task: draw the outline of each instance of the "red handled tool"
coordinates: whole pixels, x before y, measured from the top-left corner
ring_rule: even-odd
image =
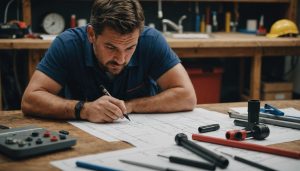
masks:
[[[298,152],[287,150],[271,147],[255,144],[251,143],[236,141],[232,140],[228,140],[220,138],[208,136],[197,134],[193,134],[192,137],[193,140],[201,141],[202,142],[206,142],[228,146],[232,147],[239,148],[256,151],[278,155],[283,156],[299,159],[300,159],[300,153]]]

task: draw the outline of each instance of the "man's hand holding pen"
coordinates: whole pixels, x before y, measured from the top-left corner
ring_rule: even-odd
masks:
[[[127,112],[126,106],[124,101],[122,100],[117,99],[111,96],[105,95],[92,102],[86,102],[81,112],[81,118],[87,120],[91,122],[112,122],[120,118],[124,119],[124,114],[128,113]]]

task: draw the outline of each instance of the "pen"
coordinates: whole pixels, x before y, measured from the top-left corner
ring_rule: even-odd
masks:
[[[218,124],[210,124],[212,125],[200,126],[198,129],[199,133],[204,133],[218,130],[220,127],[220,125]]]
[[[86,162],[80,161],[76,161],[76,166],[79,167],[91,170],[102,171],[120,171],[120,170],[107,167],[98,165],[92,164]]]
[[[102,85],[100,85],[100,87],[102,90],[103,94],[108,95],[106,96],[111,96],[111,95],[106,88]],[[128,115],[124,114],[123,115],[124,117],[130,121],[130,119]]]
[[[226,155],[234,159],[235,160],[251,166],[267,171],[276,171],[276,170],[265,166],[258,163],[256,163],[247,159],[237,156],[236,156],[223,152],[219,151],[222,153],[225,155]]]
[[[121,161],[121,162],[129,164],[138,166],[148,168],[153,170],[164,171],[177,171],[175,170],[170,168],[166,168],[162,167],[149,164],[138,162],[134,161],[124,160],[120,159],[119,161]]]
[[[300,159],[300,152],[296,152],[294,151],[281,149],[273,147],[265,146],[252,143],[242,142],[233,140],[229,140],[215,137],[202,135],[203,134],[192,134],[192,139],[195,140],[203,142],[207,142],[227,146],[244,149],[272,154],[299,159]]]
[[[158,154],[159,158],[160,157],[168,158],[170,162],[175,163],[181,164],[194,167],[210,170],[215,170],[216,168],[216,166],[214,164],[202,162],[194,160],[187,159],[179,157],[173,156],[165,156]]]

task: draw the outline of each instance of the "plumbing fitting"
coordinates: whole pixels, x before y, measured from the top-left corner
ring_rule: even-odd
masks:
[[[163,29],[163,33],[166,33],[167,31],[167,25],[168,25],[172,28],[179,33],[183,33],[183,28],[182,21],[187,18],[186,15],[183,15],[183,17],[182,15],[178,21],[178,25],[172,21],[168,19],[163,19],[162,21]]]
[[[227,131],[225,135],[227,139],[234,140],[240,140],[238,141],[245,140],[247,138],[253,137],[253,139],[262,140],[269,136],[270,132],[270,131],[267,125],[261,124],[256,124],[258,125],[254,125],[251,131],[245,130],[233,130]]]

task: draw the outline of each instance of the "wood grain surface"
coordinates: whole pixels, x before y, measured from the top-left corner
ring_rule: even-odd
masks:
[[[64,159],[72,157],[76,157],[89,154],[93,154],[110,151],[134,147],[129,144],[125,142],[117,141],[119,142],[107,142],[97,138],[62,120],[53,120],[24,116],[21,111],[0,111],[0,123],[7,126],[12,127],[19,127],[31,125],[34,125],[56,131],[63,130],[69,131],[71,135],[78,139],[77,144],[71,149],[48,154],[27,159],[23,160],[15,161],[4,156],[0,154],[0,170],[20,171],[21,170],[25,171],[30,170],[58,170],[58,169],[50,165],[50,161]],[[199,107],[219,112],[226,114],[230,107],[238,107],[247,106],[247,102],[239,102],[237,103],[227,103],[209,104],[197,105]],[[270,104],[275,106],[279,108],[289,107],[293,107],[300,110],[300,100],[289,100],[287,101],[266,101]],[[270,146],[298,151],[300,152],[300,136],[298,141],[289,142],[272,145]],[[261,102],[261,106],[263,106],[265,102]]]

